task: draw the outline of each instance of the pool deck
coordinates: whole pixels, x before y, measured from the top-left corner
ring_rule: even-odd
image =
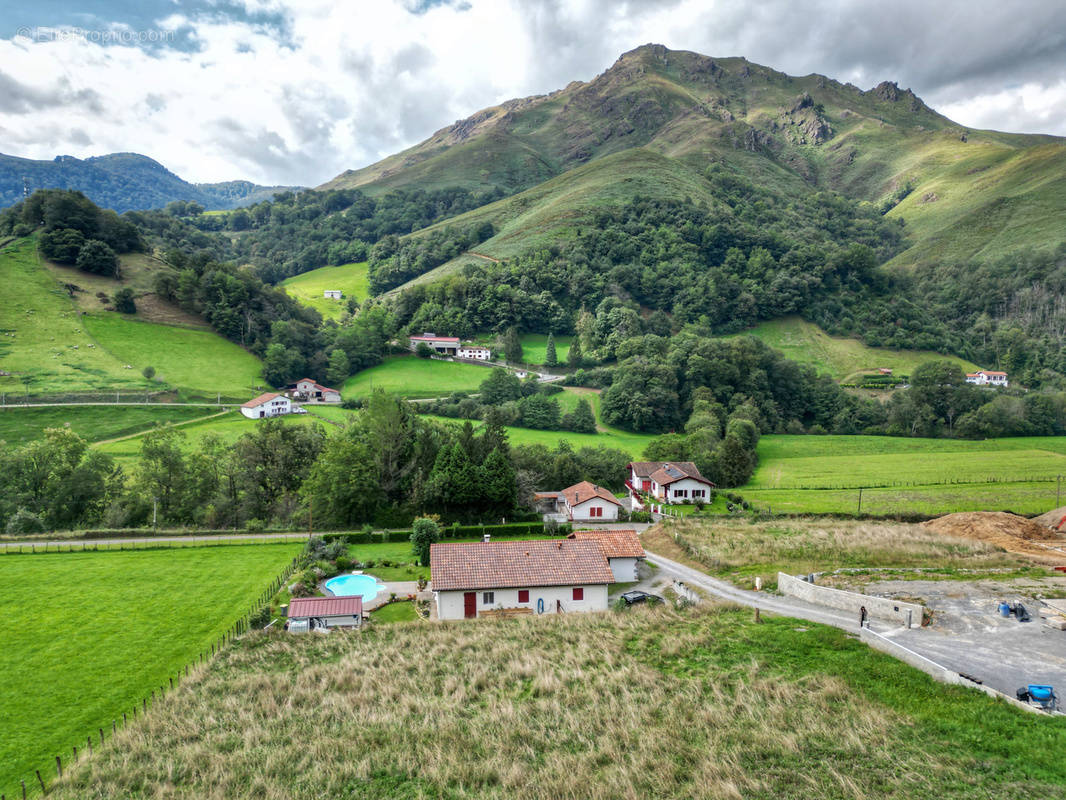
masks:
[[[418,593],[418,584],[414,581],[394,581],[386,582],[378,580],[379,591],[374,599],[369,601],[364,600],[363,607],[365,611],[372,611],[388,603],[391,594],[395,593],[397,597],[404,598]],[[326,581],[322,580],[318,585],[318,589],[321,594],[328,597],[336,596],[326,588]],[[364,574],[372,576],[372,571]]]

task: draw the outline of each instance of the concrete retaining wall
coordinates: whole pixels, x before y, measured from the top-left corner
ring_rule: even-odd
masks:
[[[921,625],[923,614],[922,606],[915,604],[819,586],[779,572],[778,577],[778,588],[783,593],[816,604],[854,613],[857,625],[861,608],[865,607],[870,617],[898,623],[906,627],[917,627]]]

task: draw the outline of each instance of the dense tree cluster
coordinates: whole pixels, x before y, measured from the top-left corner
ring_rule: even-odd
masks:
[[[490,221],[475,225],[459,227],[451,226],[429,232],[417,237],[402,239],[394,235],[385,236],[371,248],[369,256],[369,277],[371,293],[378,294],[390,290],[447,262],[494,235],[494,229]]]

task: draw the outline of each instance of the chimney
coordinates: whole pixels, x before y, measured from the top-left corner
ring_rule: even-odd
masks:
[[[490,534],[484,532],[482,542],[486,543],[490,542]]]

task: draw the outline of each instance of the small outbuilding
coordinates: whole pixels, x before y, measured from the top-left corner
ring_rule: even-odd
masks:
[[[336,299],[338,300],[343,299],[343,292],[340,290],[325,290],[323,294],[325,299]]]
[[[242,415],[248,418],[257,419],[272,417],[288,414],[292,412],[292,406],[290,398],[281,393],[265,393],[254,399],[243,404],[240,408]]]
[[[349,597],[329,597],[295,598],[290,601],[288,612],[288,630],[293,631],[327,630],[331,628],[344,628],[361,627],[364,618],[361,595]]]
[[[570,534],[568,538],[595,541],[600,544],[608,561],[616,582],[633,582],[639,580],[638,562],[645,558],[645,552],[634,529],[618,530],[598,529],[596,530],[578,530]]]

